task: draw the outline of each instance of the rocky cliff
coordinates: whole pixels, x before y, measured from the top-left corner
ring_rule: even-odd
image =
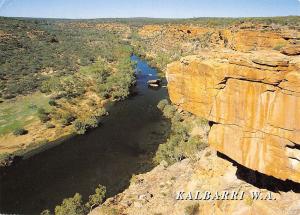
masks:
[[[210,145],[239,163],[249,168],[283,180],[289,179],[300,183],[300,56],[288,56],[273,50],[265,51],[253,51],[245,53],[231,50],[220,50],[200,53],[196,56],[188,56],[168,65],[167,72],[168,87],[171,101],[186,110],[199,116],[204,117],[213,123],[209,135],[209,141]],[[295,53],[297,46],[288,49],[295,51],[289,53]]]
[[[268,215],[283,214],[294,215],[300,213],[300,194],[291,191],[278,193],[261,188],[260,189],[238,178],[237,167],[233,166],[229,161],[216,156],[215,151],[210,148],[206,148],[205,150],[199,153],[199,158],[197,161],[186,159],[167,167],[163,162],[148,173],[137,175],[131,182],[129,187],[123,192],[111,198],[107,199],[103,205],[93,210],[90,215],[124,214],[137,215],[143,214],[150,215],[156,214],[159,215],[206,214],[213,214],[226,215],[231,214],[254,215],[260,215],[264,214]],[[265,198],[270,194],[273,200],[252,199],[252,192],[260,192],[261,197]],[[221,196],[225,190],[230,194],[228,200],[219,200],[215,197],[216,193]],[[211,192],[211,196],[210,200],[196,199],[202,197],[205,191]],[[238,200],[232,200],[232,196],[233,192],[239,192]],[[178,192],[184,192],[182,196],[185,199],[177,200]],[[245,192],[240,200],[241,191]],[[197,197],[197,191],[203,192]],[[252,177],[249,174],[245,177]]]

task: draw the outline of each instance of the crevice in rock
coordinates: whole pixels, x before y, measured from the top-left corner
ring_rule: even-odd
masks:
[[[217,156],[226,160],[230,161],[233,165],[237,167],[237,171],[236,174],[237,178],[246,182],[260,189],[266,189],[273,192],[285,192],[292,191],[296,193],[300,193],[300,183],[297,183],[290,180],[281,180],[276,178],[250,169],[238,163],[227,156],[219,152],[217,152]]]
[[[222,84],[226,85],[228,79],[232,78],[230,77],[224,77],[224,78],[220,83],[219,81],[218,85]]]
[[[218,124],[218,123],[213,121],[209,121],[208,124],[211,128],[214,124]]]
[[[286,145],[286,147],[292,149],[296,149],[300,150],[300,145],[293,142],[295,144],[291,146],[292,145]],[[291,140],[291,142],[292,142],[292,141]]]
[[[273,125],[268,123],[268,125],[272,126],[271,127],[283,130],[292,132],[293,131],[295,130],[293,129],[284,128],[282,127]]]
[[[287,157],[290,159],[294,160],[298,162],[300,162],[300,159],[299,159],[295,157]]]

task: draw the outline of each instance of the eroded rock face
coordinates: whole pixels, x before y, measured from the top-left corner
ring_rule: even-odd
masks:
[[[271,192],[263,188],[258,188],[236,177],[238,169],[228,161],[217,156],[215,151],[207,147],[204,151],[200,152],[198,161],[186,159],[167,167],[162,163],[149,172],[135,176],[134,180],[131,180],[130,186],[123,192],[113,197],[106,200],[104,204],[94,209],[89,215],[122,214],[137,215],[143,214],[147,215],[160,214],[166,215],[199,214],[209,214],[232,215],[241,214],[245,215],[280,214],[287,214],[291,215],[300,213],[300,193],[291,192]],[[206,191],[212,192],[212,197],[217,191],[220,197],[225,190],[230,194],[228,200],[216,200],[218,199],[202,200],[196,199],[197,191],[202,192],[198,198],[203,198],[203,193]],[[265,197],[271,194],[272,200],[252,200],[251,192],[261,192],[261,195]],[[232,200],[232,193],[239,191],[238,200]],[[256,178],[252,173],[246,173],[248,178]],[[179,192],[185,192],[181,197],[177,196]],[[189,212],[192,206],[194,213]],[[241,191],[245,193],[241,199]],[[116,213],[108,213],[113,210]],[[192,196],[188,196],[190,191]]]
[[[246,53],[236,52],[229,49],[216,52],[212,51],[194,56],[189,56],[168,65],[167,72],[168,88],[171,101],[188,111],[214,122],[209,135],[209,141],[210,145],[239,163],[247,167],[283,180],[289,179],[300,183],[300,57],[283,55],[275,51],[257,51]]]

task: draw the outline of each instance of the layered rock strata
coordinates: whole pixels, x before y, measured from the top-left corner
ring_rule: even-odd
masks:
[[[200,53],[196,56],[189,56],[168,65],[166,74],[168,82],[169,93],[171,101],[188,111],[209,120],[213,123],[209,136],[210,145],[239,163],[249,168],[283,180],[292,180],[300,183],[300,56],[288,56],[275,51],[255,51],[244,53],[231,50],[219,50]]]

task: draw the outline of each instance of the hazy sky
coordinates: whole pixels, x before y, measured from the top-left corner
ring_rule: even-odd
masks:
[[[300,15],[300,0],[0,0],[0,16],[29,17],[73,18],[91,18],[114,17],[167,17],[171,18],[180,17],[233,17],[256,16],[275,16]]]

